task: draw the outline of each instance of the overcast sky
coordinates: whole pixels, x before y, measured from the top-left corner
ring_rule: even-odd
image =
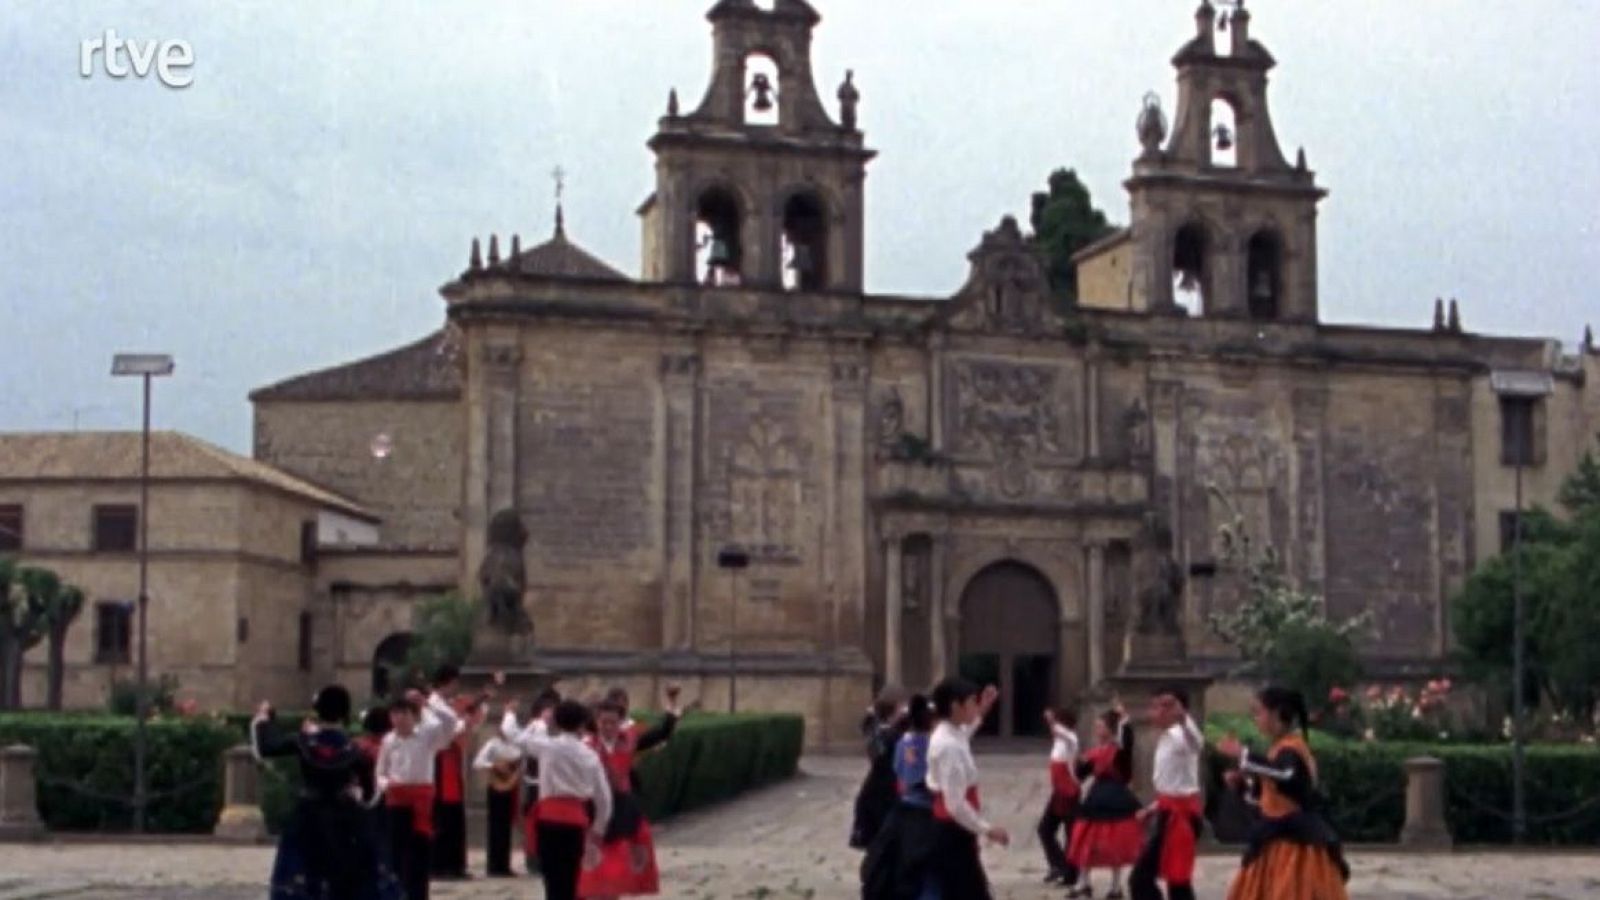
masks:
[[[363,0],[233,3],[0,0],[0,385],[0,430],[138,427],[137,389],[106,374],[117,350],[165,350],[178,357],[178,375],[158,388],[155,421],[248,452],[250,388],[414,340],[443,321],[437,288],[464,268],[472,235],[520,231],[530,243],[551,231],[551,168],[566,167],[569,235],[626,272],[639,272],[637,205],[653,188],[647,140],[673,86],[693,105],[709,78],[709,0]],[[1427,327],[1435,295],[1459,296],[1468,329],[1556,337],[1571,345],[1600,311],[1591,283],[1600,264],[1600,2],[1467,3],[1456,0],[1252,0],[1254,35],[1276,55],[1271,111],[1286,154],[1303,145],[1329,196],[1320,209],[1320,293],[1324,320]],[[1114,221],[1127,221],[1123,180],[1137,150],[1133,124],[1142,94],[1154,88],[1173,109],[1172,53],[1193,33],[1190,0],[813,0],[823,16],[813,62],[828,105],[847,66],[856,69],[863,129],[880,154],[868,176],[867,277],[870,291],[950,295],[965,277],[965,254],[1005,212],[1025,218],[1029,196],[1056,166],[1076,167]],[[190,88],[78,74],[79,43],[113,28],[124,38],[187,40],[196,56]]]

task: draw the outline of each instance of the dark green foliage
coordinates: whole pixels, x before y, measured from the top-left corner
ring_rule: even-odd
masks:
[[[1502,744],[1441,744],[1418,742],[1368,742],[1335,738],[1318,731],[1310,739],[1318,764],[1329,817],[1344,840],[1351,843],[1391,843],[1397,841],[1404,822],[1405,790],[1405,760],[1421,756],[1439,757],[1446,765],[1446,818],[1456,842],[1464,844],[1499,844],[1511,842],[1511,748]],[[1600,836],[1600,751],[1593,745],[1531,745],[1527,751],[1529,843],[1549,845],[1593,845]],[[1260,750],[1265,747],[1252,725],[1241,717],[1212,716],[1205,729],[1213,742],[1231,730]],[[1209,791],[1221,791],[1227,761],[1208,751],[1206,768]]]
[[[389,680],[392,692],[402,692],[405,688],[422,686],[436,669],[445,664],[462,665],[471,652],[477,613],[475,603],[452,593],[425,599],[416,610],[412,637],[404,663],[390,669]]]
[[[1562,520],[1536,508],[1524,517],[1520,561],[1524,605],[1529,702],[1547,701],[1551,709],[1583,721],[1590,721],[1600,707],[1600,645],[1592,638],[1600,628],[1600,461],[1589,451],[1561,487],[1560,500],[1569,518]],[[1515,550],[1486,561],[1475,570],[1454,599],[1452,620],[1457,647],[1468,672],[1484,681],[1507,686],[1511,681],[1514,586],[1518,562]]]
[[[646,754],[637,764],[641,787],[641,799],[648,818],[658,820],[727,800],[742,792],[794,776],[804,740],[804,721],[800,716],[775,714],[695,715],[683,719],[670,742],[660,749]]]
[[[1328,710],[1330,694],[1335,687],[1349,690],[1361,679],[1363,669],[1354,643],[1350,635],[1328,627],[1325,623],[1295,618],[1283,624],[1269,653],[1262,663],[1264,670],[1270,673],[1274,682],[1292,686],[1306,697],[1310,709],[1320,712]]]
[[[1089,190],[1072,169],[1058,169],[1049,176],[1047,192],[1035,192],[1032,198],[1031,223],[1034,240],[1045,254],[1052,288],[1065,305],[1072,306],[1077,302],[1076,270],[1070,258],[1078,251],[1115,230],[1108,222],[1105,214],[1094,206]]]
[[[145,691],[148,708],[152,713],[170,713],[174,710],[179,683],[175,675],[164,675],[146,683]],[[133,678],[120,678],[113,681],[108,700],[108,711],[115,716],[136,717],[139,697],[138,682]]]
[[[119,830],[131,827],[135,722],[131,719],[99,715],[20,713],[0,715],[0,745],[25,744],[38,752],[36,774],[39,813],[50,828],[61,830]],[[222,803],[221,764],[223,750],[240,742],[240,735],[216,719],[161,719],[148,724],[150,804],[149,829],[160,832],[208,832],[214,825]]]

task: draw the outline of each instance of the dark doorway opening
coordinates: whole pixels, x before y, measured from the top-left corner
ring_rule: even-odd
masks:
[[[995,684],[1000,690],[999,700],[978,734],[1004,738],[1043,735],[1043,710],[1058,702],[1059,662],[1057,651],[1060,629],[1057,598],[1050,582],[1031,566],[1010,561],[994,564],[979,572],[967,585],[961,599],[962,627],[959,671],[966,678],[982,685]]]

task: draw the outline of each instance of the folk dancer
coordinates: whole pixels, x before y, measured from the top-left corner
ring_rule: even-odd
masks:
[[[489,877],[510,877],[514,875],[510,865],[513,829],[518,812],[518,796],[523,780],[525,754],[518,746],[497,733],[483,745],[473,763],[473,769],[487,772],[487,837],[486,872]]]
[[[1138,818],[1140,804],[1130,787],[1133,770],[1134,730],[1120,702],[1095,719],[1096,747],[1084,754],[1077,764],[1075,772],[1079,779],[1093,778],[1077,809],[1068,849],[1069,862],[1080,872],[1080,884],[1068,893],[1069,897],[1094,897],[1089,873],[1098,869],[1110,869],[1112,874],[1107,900],[1118,900],[1124,896],[1121,885],[1123,869],[1134,865],[1140,855],[1143,837]]]
[[[1262,816],[1251,834],[1242,865],[1229,890],[1228,900],[1347,900],[1346,884],[1349,873],[1337,835],[1317,810],[1319,806],[1317,763],[1306,742],[1307,716],[1305,700],[1298,692],[1272,686],[1258,693],[1254,706],[1255,722],[1261,733],[1273,742],[1265,756],[1243,748],[1235,737],[1226,738],[1217,748],[1222,755],[1238,760],[1238,770],[1228,772],[1228,782],[1237,789],[1246,778],[1253,782]]]
[[[613,799],[611,819],[597,861],[583,865],[577,893],[583,898],[609,898],[660,893],[659,876],[651,833],[638,799],[634,768],[637,756],[669,740],[682,713],[677,703],[678,687],[668,686],[665,716],[659,724],[647,729],[628,717],[628,694],[619,688],[612,689],[594,711],[595,733],[585,740],[606,767]]]
[[[1188,692],[1176,687],[1159,690],[1151,700],[1151,720],[1160,732],[1154,756],[1153,779],[1156,801],[1140,813],[1147,826],[1147,842],[1130,878],[1132,900],[1162,900],[1157,878],[1166,883],[1167,900],[1192,900],[1197,838],[1203,826],[1199,770],[1204,744],[1203,736],[1190,714]]]
[[[390,705],[391,730],[381,743],[376,770],[377,789],[384,795],[390,825],[391,857],[410,900],[428,900],[433,834],[435,755],[455,737],[460,722],[449,702],[437,690],[425,699],[419,691],[411,690]]]
[[[547,900],[576,900],[577,892],[581,868],[586,858],[599,859],[600,845],[612,816],[612,796],[608,775],[598,755],[578,736],[589,714],[582,704],[565,699],[546,714],[544,730],[531,725],[518,731],[514,741],[529,757],[537,759],[540,769],[539,799],[536,805],[537,850]],[[502,730],[515,730],[515,703],[507,703]]]
[[[523,783],[525,799],[522,811],[524,834],[524,855],[526,870],[531,876],[539,872],[537,848],[536,810],[539,778],[537,758],[524,754]],[[550,714],[562,698],[553,688],[546,688],[534,697],[529,724],[537,734],[548,736],[547,722]],[[522,729],[512,718],[509,732],[502,726],[502,737],[513,742]]]
[[[884,689],[862,722],[869,768],[855,799],[852,826],[848,843],[852,849],[864,850],[869,847],[897,799],[893,767],[895,747],[904,731],[902,694],[892,689]]]
[[[302,779],[301,793],[280,836],[270,881],[270,896],[276,900],[322,900],[331,896],[351,900],[403,900],[403,887],[386,860],[379,837],[371,828],[360,800],[361,751],[342,728],[351,711],[349,692],[336,684],[323,688],[314,699],[315,721],[307,721],[296,736],[277,732],[272,705],[261,702],[251,726],[252,747],[258,759],[297,755]]]
[[[1077,717],[1071,709],[1045,710],[1044,719],[1052,737],[1048,768],[1051,792],[1036,829],[1048,868],[1045,881],[1071,887],[1076,885],[1078,873],[1068,858],[1058,835],[1064,831],[1069,841],[1080,795],[1080,785],[1075,770],[1079,754],[1079,741],[1076,733]]]
[[[1003,847],[1009,845],[1009,833],[982,817],[978,771],[969,742],[998,697],[998,690],[990,685],[980,693],[976,685],[957,677],[942,681],[933,691],[933,704],[939,720],[929,740],[929,765],[925,782],[934,799],[935,838],[931,869],[941,896],[947,900],[987,900],[991,895],[980,856],[980,837]]]
[[[921,694],[911,697],[906,712],[906,732],[897,743],[894,753],[894,768],[898,800],[869,848],[861,866],[862,900],[939,900],[938,887],[929,866],[934,842],[933,797],[927,786],[928,750],[934,723],[933,707],[929,699]]]
[[[437,833],[431,865],[432,876],[438,879],[459,880],[469,878],[467,842],[466,793],[468,743],[483,721],[485,708],[477,696],[459,695],[452,700],[452,707],[459,720],[455,736],[435,757],[435,806],[434,815]],[[435,681],[447,693],[453,693],[459,680],[458,670],[453,665],[444,665],[437,673]]]

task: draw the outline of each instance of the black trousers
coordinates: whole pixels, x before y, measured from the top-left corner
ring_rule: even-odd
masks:
[[[437,876],[459,877],[467,874],[466,811],[464,803],[436,802],[434,808],[435,837],[432,858],[432,873]]]
[[[486,870],[491,875],[512,875],[510,864],[513,819],[517,795],[517,791],[498,791],[491,788],[487,790],[487,851]]]
[[[1161,854],[1165,839],[1168,814],[1163,812],[1151,817],[1143,850],[1130,874],[1128,884],[1131,900],[1163,900],[1163,893],[1158,883]],[[1195,900],[1195,894],[1191,884],[1170,884],[1166,885],[1165,900]]]
[[[586,829],[573,825],[539,822],[536,826],[538,856],[547,900],[576,900],[577,888],[586,841]]]
[[[1058,815],[1051,800],[1047,800],[1045,807],[1037,826],[1037,834],[1050,872],[1063,874],[1069,884],[1076,883],[1079,875],[1078,869],[1067,860],[1066,851],[1070,843],[1071,829],[1076,817],[1071,811]],[[1057,834],[1064,832],[1066,840],[1058,840]]]
[[[428,900],[431,873],[432,837],[417,833],[414,828],[412,811],[399,807],[389,808],[390,850],[396,875],[405,889],[407,900]]]

